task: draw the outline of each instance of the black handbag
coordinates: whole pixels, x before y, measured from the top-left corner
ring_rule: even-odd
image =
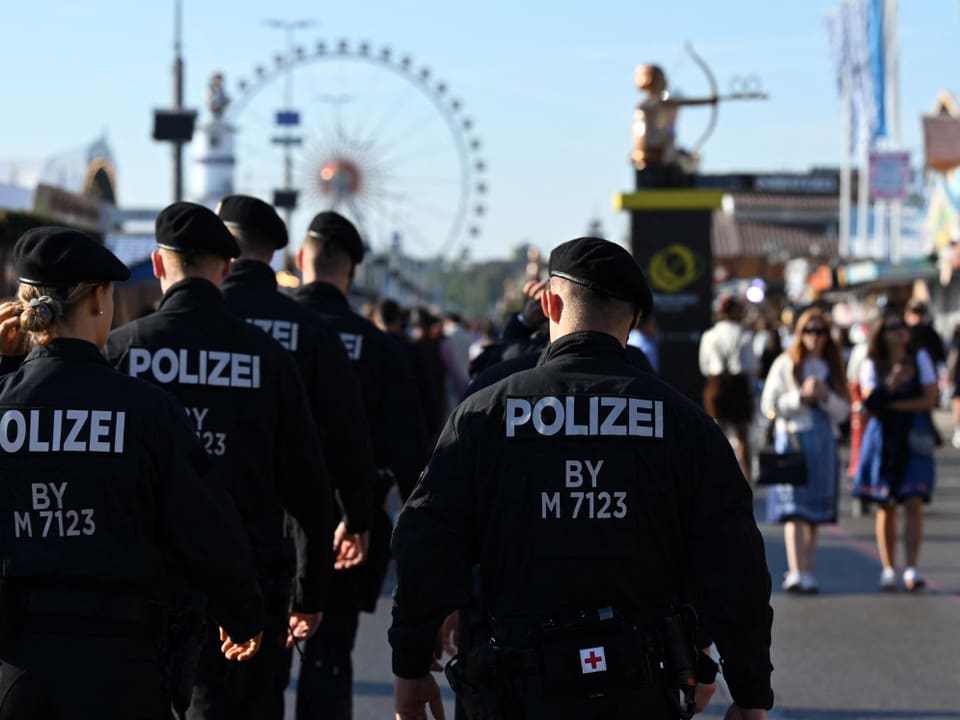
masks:
[[[805,486],[808,482],[807,466],[805,454],[794,434],[789,434],[790,446],[783,452],[777,452],[774,448],[773,438],[775,416],[771,413],[768,419],[765,446],[758,451],[758,469],[757,486],[782,485]]]

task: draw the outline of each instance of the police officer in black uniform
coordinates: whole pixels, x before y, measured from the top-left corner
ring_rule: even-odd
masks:
[[[106,352],[109,361],[127,374],[162,386],[180,398],[212,463],[215,478],[232,495],[248,533],[266,603],[265,640],[259,659],[239,672],[222,662],[217,653],[218,638],[212,634],[204,651],[189,717],[261,717],[282,663],[284,644],[313,633],[320,622],[333,569],[331,491],[320,445],[295,361],[278,343],[228,311],[218,286],[229,271],[230,259],[240,254],[235,240],[215,214],[202,206],[180,201],[162,210],[156,221],[157,250],[152,255],[154,273],[160,280],[164,295],[157,312],[111,332]],[[296,520],[297,560],[294,564],[285,536],[285,511]]]
[[[308,308],[278,291],[275,273],[269,265],[274,252],[288,246],[287,228],[272,206],[254,197],[234,195],[222,199],[216,212],[237,241],[241,253],[221,287],[229,309],[269,334],[294,355],[306,385],[314,418],[323,442],[324,454],[342,512],[335,539],[338,565],[349,567],[362,561],[371,511],[371,500],[376,471],[372,461],[369,430],[359,384],[338,335]]]
[[[770,685],[770,585],[761,538],[753,517],[751,495],[725,438],[710,418],[668,385],[628,363],[624,348],[628,332],[652,306],[650,291],[637,264],[623,248],[599,238],[582,238],[559,245],[550,256],[550,283],[541,300],[552,340],[536,368],[515,375],[468,398],[450,418],[426,471],[401,514],[392,540],[398,574],[391,639],[397,718],[423,717],[425,703],[442,713],[437,685],[429,673],[438,629],[447,614],[469,602],[472,588],[471,565],[480,563],[481,605],[490,618],[489,641],[448,665],[448,676],[474,717],[543,718],[677,718],[692,713],[699,647],[715,642],[724,661],[724,673],[735,703],[726,716],[731,720],[764,718],[773,701]]]
[[[322,212],[313,219],[297,258],[304,284],[296,293],[294,298],[316,312],[338,332],[360,380],[367,417],[370,421],[374,458],[382,481],[374,498],[376,509],[372,520],[369,553],[364,565],[336,573],[331,612],[337,621],[324,624],[316,636],[307,642],[298,687],[298,718],[331,717],[344,720],[351,718],[352,666],[350,661],[360,610],[373,611],[383,583],[389,555],[390,520],[383,509],[385,495],[395,479],[402,498],[407,498],[426,459],[426,436],[411,369],[401,346],[351,309],[346,296],[356,267],[364,257],[364,247],[358,231],[347,219],[334,212]]]
[[[177,590],[208,592],[208,610],[228,635],[227,657],[246,658],[256,652],[264,614],[251,551],[231,500],[204,476],[208,463],[175,397],[117,372],[104,359],[99,349],[106,343],[113,315],[113,282],[127,280],[130,271],[99,243],[76,231],[49,227],[28,231],[14,247],[14,266],[21,279],[18,302],[4,304],[2,349],[7,356],[27,337],[32,348],[18,370],[0,378],[0,527],[3,570],[0,591],[0,718],[60,719],[85,718],[169,718],[173,677],[171,663],[156,650],[170,639],[163,621]]]
[[[368,425],[359,384],[338,335],[310,309],[278,291],[275,273],[269,264],[275,251],[287,247],[288,237],[286,226],[272,206],[254,197],[235,194],[222,199],[216,212],[237,241],[241,251],[221,289],[231,311],[264,330],[294,355],[306,387],[314,419],[323,442],[324,455],[339,502],[341,519],[334,536],[337,570],[357,566],[365,557],[376,473],[373,462]],[[282,718],[283,692],[289,678],[285,675],[278,678],[278,718]]]

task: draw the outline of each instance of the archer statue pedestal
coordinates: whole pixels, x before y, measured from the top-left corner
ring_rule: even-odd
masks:
[[[654,309],[659,330],[657,337],[661,377],[699,404],[702,400],[703,380],[699,370],[698,353],[700,336],[712,324],[713,264],[711,237],[713,211],[719,208],[724,191],[689,189],[652,189],[615,195],[614,209],[629,211],[631,216],[631,251],[645,273],[654,295]]]

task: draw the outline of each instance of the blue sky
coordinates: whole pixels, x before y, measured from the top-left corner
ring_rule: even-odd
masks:
[[[639,96],[632,84],[633,68],[642,61],[663,65],[673,88],[689,96],[707,93],[706,78],[682,50],[690,40],[726,90],[733,76],[758,74],[771,100],[721,106],[717,129],[703,151],[705,171],[803,170],[839,162],[839,109],[822,17],[837,1],[772,2],[765,0],[642,2],[421,2],[406,0],[329,3],[283,0],[273,2],[182,0],[187,106],[201,107],[206,81],[215,70],[227,73],[228,83],[284,49],[283,34],[262,24],[265,18],[312,19],[316,25],[299,33],[296,40],[311,48],[317,40],[369,41],[373,47],[390,46],[432,69],[461,99],[481,141],[489,188],[480,237],[470,243],[473,257],[501,256],[525,240],[545,249],[583,233],[591,217],[599,217],[610,238],[623,239],[627,220],[610,209],[611,196],[631,184],[629,131],[632,108]],[[0,161],[26,163],[82,145],[106,131],[118,164],[120,202],[133,206],[161,206],[170,200],[170,151],[150,140],[152,109],[169,105],[173,2],[0,0],[4,40],[0,48],[4,98],[0,106]],[[930,110],[939,89],[960,87],[955,78],[960,7],[954,0],[901,1],[901,108],[905,148],[921,159],[920,115]],[[369,78],[343,71],[338,92],[354,93],[353,108],[380,98]],[[437,219],[420,219],[413,210],[397,221],[419,226],[414,252],[429,252],[438,245]],[[680,143],[692,144],[706,126],[709,109],[690,109],[681,114]],[[429,206],[430,187],[416,189],[410,207]],[[302,235],[313,207],[294,217],[293,236]],[[279,155],[263,140],[263,163],[276,170]],[[393,88],[381,96],[388,110],[395,97]],[[441,193],[432,199],[441,206],[450,204]]]

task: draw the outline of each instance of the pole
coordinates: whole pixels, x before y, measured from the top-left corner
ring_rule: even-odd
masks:
[[[173,91],[173,110],[183,110],[183,61],[181,51],[181,0],[175,0],[174,37]],[[183,142],[176,141],[172,143],[173,165],[173,197],[175,203],[181,201],[183,196],[182,159]]]
[[[310,27],[315,23],[311,20],[302,20],[288,21],[276,19],[265,20],[266,25],[273,28],[285,30],[287,48],[284,69],[285,76],[284,91],[284,111],[292,111],[293,95],[293,83],[292,68],[295,57],[294,36],[294,30]],[[293,180],[292,175],[292,134],[288,126],[283,136],[285,141],[283,145],[283,174],[284,190],[292,189]],[[288,207],[284,209],[285,220],[289,231],[291,225],[293,208]]]
[[[902,149],[899,105],[899,48],[898,0],[884,0],[884,21],[886,95],[887,124],[891,147],[894,151]],[[896,263],[901,261],[903,253],[902,234],[902,201],[898,199],[892,201],[890,211],[891,260]]]
[[[869,255],[869,189],[870,177],[869,156],[870,152],[869,127],[866,113],[861,111],[860,116],[859,149],[859,158],[860,164],[859,168],[857,210],[858,234],[858,245],[864,256]]]
[[[841,120],[842,128],[840,182],[839,215],[839,241],[838,254],[842,258],[856,254],[852,252],[850,224],[852,186],[851,169],[851,134],[852,130],[851,105],[851,81],[849,69],[844,68],[842,72],[841,85]]]

